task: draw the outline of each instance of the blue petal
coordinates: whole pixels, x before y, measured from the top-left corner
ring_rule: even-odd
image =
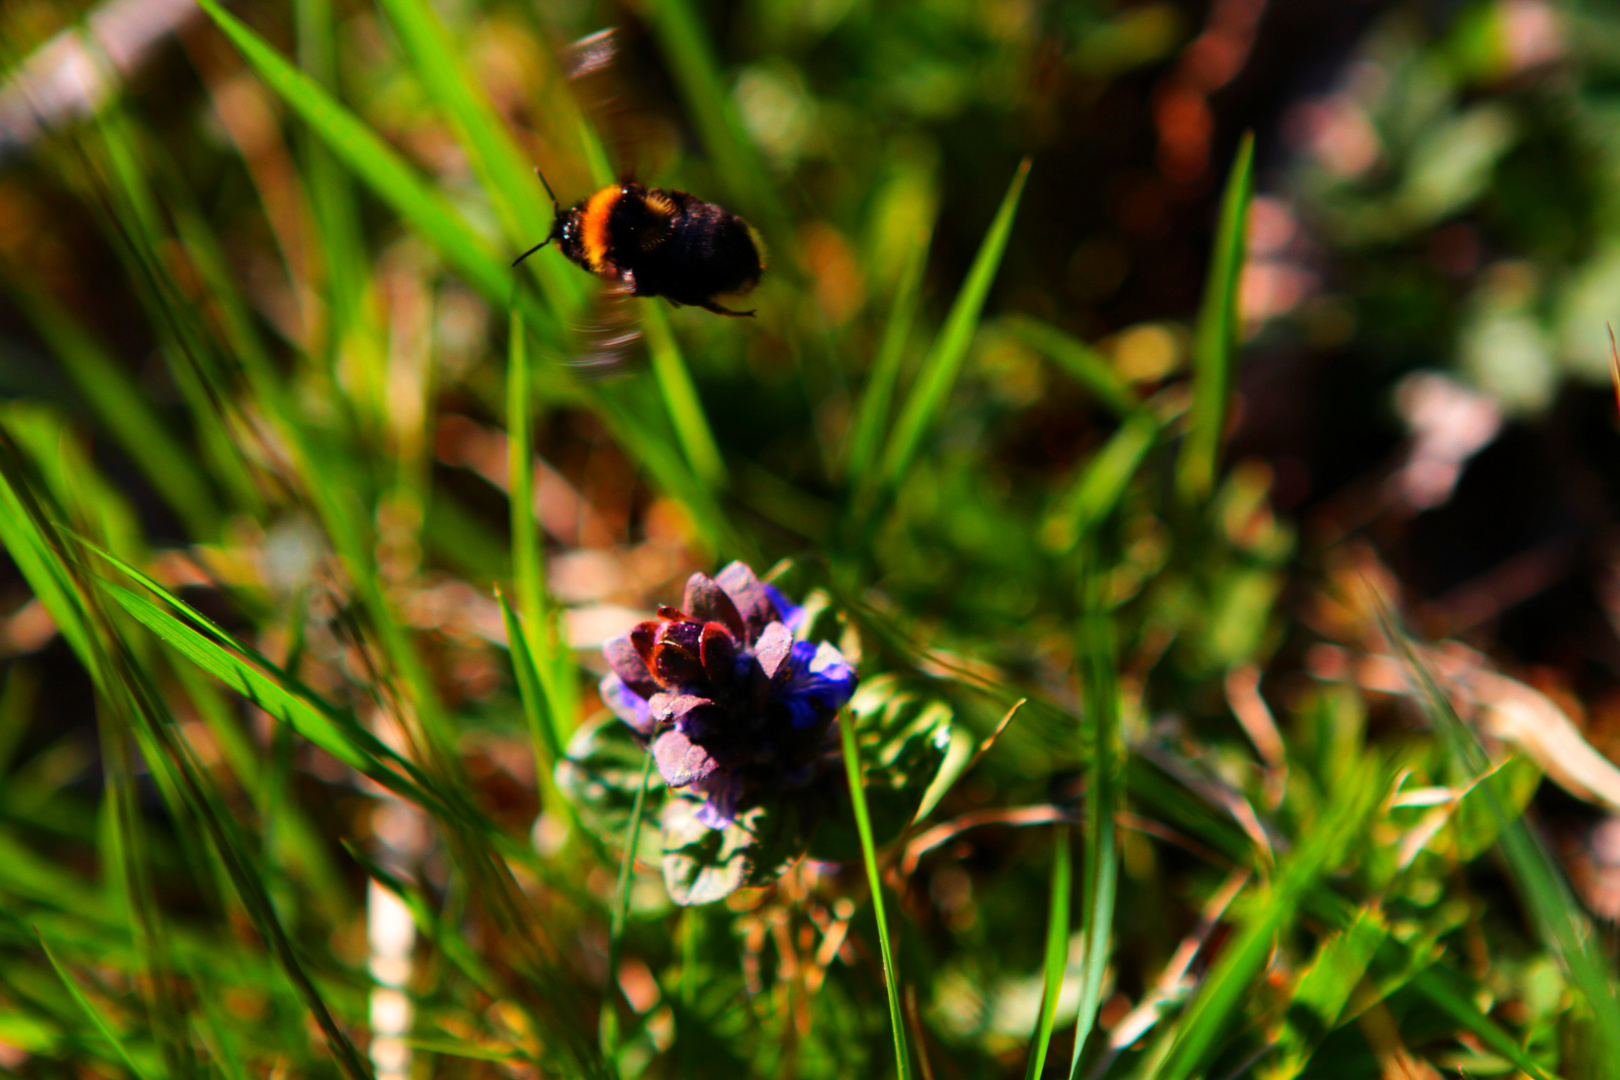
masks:
[[[793,673],[779,698],[789,711],[792,727],[799,728],[811,726],[820,718],[841,708],[853,694],[857,679],[854,670],[837,648],[829,643],[797,642],[793,648],[792,661]]]
[[[644,737],[651,734],[655,726],[646,700],[631,690],[617,674],[610,673],[601,680],[599,691],[604,704],[622,720]]]
[[[734,822],[737,812],[737,804],[741,796],[743,787],[741,779],[737,776],[716,772],[703,781],[694,785],[695,789],[703,791],[707,797],[695,814],[696,819],[710,829],[722,830]]]
[[[780,620],[791,630],[798,632],[804,619],[803,607],[792,602],[779,590],[769,583],[761,583],[777,612]]]

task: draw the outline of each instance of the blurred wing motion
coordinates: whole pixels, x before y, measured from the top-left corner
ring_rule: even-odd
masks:
[[[600,140],[617,179],[653,175],[659,159],[668,157],[656,148],[667,146],[671,138],[665,126],[648,113],[631,105],[642,97],[627,88],[622,30],[609,27],[579,40],[570,46],[565,69],[575,88],[576,98]]]
[[[628,361],[637,354],[641,336],[638,308],[628,285],[614,284],[605,287],[599,292],[584,323],[575,327],[581,347],[568,363],[585,379],[609,378],[627,371]]]

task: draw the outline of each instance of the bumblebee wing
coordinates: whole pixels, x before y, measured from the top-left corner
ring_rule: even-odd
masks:
[[[639,356],[641,335],[638,311],[630,285],[616,283],[599,291],[584,322],[575,326],[577,346],[575,356],[567,363],[587,379],[611,377],[628,371],[632,361]]]
[[[620,180],[653,175],[659,158],[669,156],[654,149],[672,143],[672,137],[654,117],[630,103],[645,101],[647,96],[627,90],[627,65],[624,61],[625,33],[621,28],[608,28],[581,39],[570,47],[566,65],[582,108],[601,140],[609,162]]]

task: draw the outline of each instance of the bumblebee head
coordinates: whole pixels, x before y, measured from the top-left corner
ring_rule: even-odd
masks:
[[[564,213],[542,171],[537,167],[535,171],[553,204],[554,220],[552,227],[546,238],[517,257],[511,265],[515,267],[536,252],[555,240],[561,243],[567,241],[570,216]]]

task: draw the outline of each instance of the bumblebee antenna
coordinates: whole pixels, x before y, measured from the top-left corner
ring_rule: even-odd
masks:
[[[540,172],[536,164],[535,173],[549,197],[551,195],[552,232],[556,232],[558,218],[562,216],[562,204],[557,203],[557,194],[546,181],[546,173]],[[513,267],[551,242],[551,236],[548,236],[524,253],[512,260]]]
[[[550,186],[539,167],[535,167],[535,171],[552,202],[555,210],[560,215],[560,206]]]
[[[554,214],[554,219],[561,216],[562,211],[554,193],[539,167],[536,167],[535,171],[553,204]],[[552,238],[549,234],[545,239],[521,254],[510,265],[515,268],[531,255],[548,245]]]
[[[512,262],[511,266],[516,267],[531,255],[543,248],[551,241],[549,235],[546,239],[535,245],[520,255]]]

